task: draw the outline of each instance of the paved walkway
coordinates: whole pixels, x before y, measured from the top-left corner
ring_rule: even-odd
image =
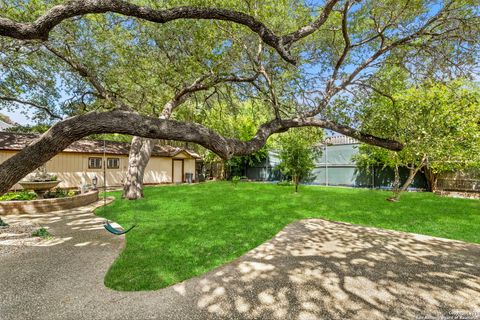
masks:
[[[34,218],[40,223],[49,227],[56,238],[0,257],[0,320],[15,319],[408,319],[453,314],[467,316],[471,319],[480,319],[480,246],[460,242],[332,222],[316,219],[306,220],[289,225],[273,239],[231,263],[204,275],[162,290],[147,292],[116,292],[103,286],[103,276],[124,245],[124,238],[111,235],[102,229],[102,220],[91,213],[92,207],[54,213]],[[23,216],[8,216],[5,220],[11,223],[28,217]]]

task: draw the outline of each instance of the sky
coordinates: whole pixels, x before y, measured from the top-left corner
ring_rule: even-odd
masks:
[[[4,110],[0,110],[0,113],[5,115],[7,116],[13,121],[21,125],[29,125],[34,124],[34,122],[30,120],[23,114],[19,111],[23,109],[23,107],[18,107],[20,108],[16,110],[11,112],[3,109]]]

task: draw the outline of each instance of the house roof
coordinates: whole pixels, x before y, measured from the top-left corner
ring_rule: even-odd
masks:
[[[17,151],[21,150],[27,146],[40,136],[39,134],[28,133],[22,133],[0,132],[0,150],[8,150]],[[63,151],[65,152],[80,153],[104,153],[104,141],[92,140],[80,140],[73,143]],[[173,157],[183,152],[194,158],[201,158],[198,154],[193,151],[167,145],[163,146],[156,144],[152,153],[152,156],[166,157]],[[125,155],[129,155],[130,143],[125,142],[105,141],[105,154]]]
[[[1,120],[0,121],[0,130],[2,130],[6,129],[10,127],[12,127],[12,125]]]

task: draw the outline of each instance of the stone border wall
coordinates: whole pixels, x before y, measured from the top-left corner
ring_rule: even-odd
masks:
[[[434,192],[436,193],[435,194],[442,196],[443,196],[458,198],[478,199],[480,199],[480,192],[472,192],[452,191],[438,190]]]
[[[45,213],[62,210],[70,209],[87,205],[99,200],[98,191],[91,191],[86,193],[71,197],[52,199],[46,199],[23,201],[0,201],[0,215],[23,214],[28,214]]]

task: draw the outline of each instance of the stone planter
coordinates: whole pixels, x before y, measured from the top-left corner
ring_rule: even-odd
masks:
[[[28,190],[32,190],[37,194],[39,198],[43,198],[43,195],[48,191],[53,188],[57,186],[61,181],[57,180],[53,181],[42,181],[38,182],[32,181],[20,181],[19,183],[22,187],[23,189]]]

